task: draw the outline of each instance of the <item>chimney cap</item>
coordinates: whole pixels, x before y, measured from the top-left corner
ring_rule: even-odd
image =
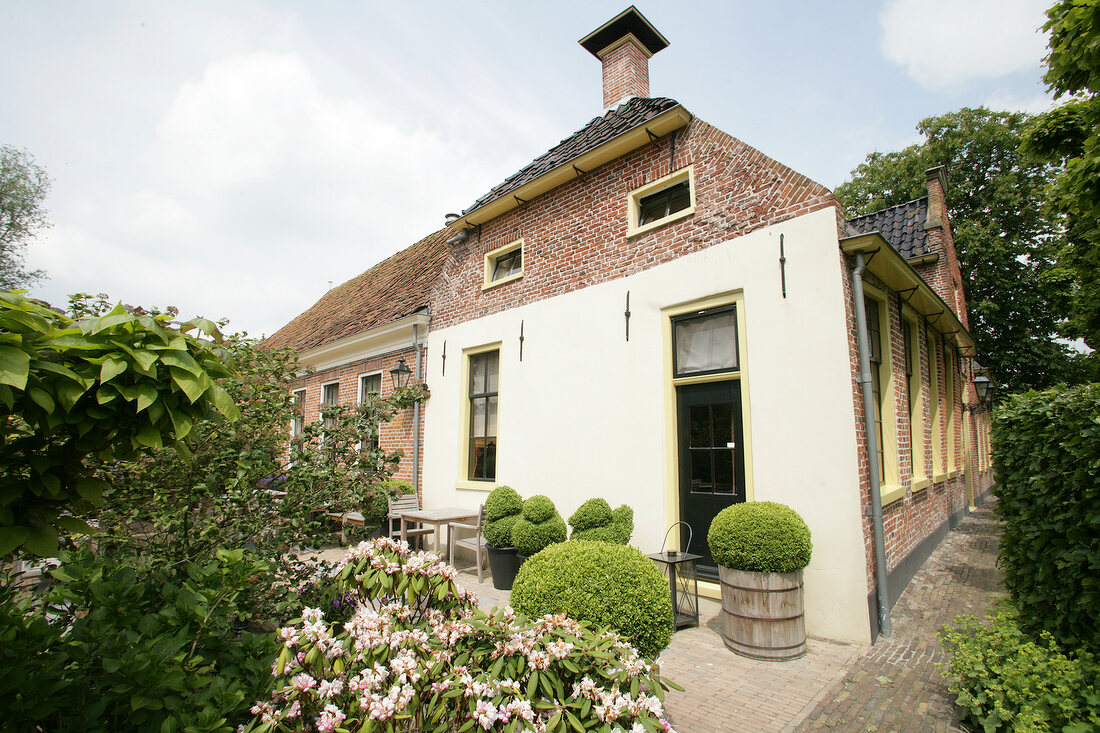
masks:
[[[579,42],[584,48],[598,58],[601,51],[631,33],[643,44],[651,56],[670,45],[668,41],[642,14],[635,6],[631,6],[583,38]]]

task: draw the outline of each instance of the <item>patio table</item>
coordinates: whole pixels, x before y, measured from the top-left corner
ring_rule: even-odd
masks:
[[[438,553],[443,554],[439,549],[445,546],[441,544],[441,527],[450,522],[460,522],[465,520],[476,519],[479,515],[479,509],[468,509],[456,507],[443,507],[445,508],[414,510],[401,512],[401,539],[405,541],[407,523],[418,523],[434,526],[435,546]],[[452,560],[447,552],[447,561]]]

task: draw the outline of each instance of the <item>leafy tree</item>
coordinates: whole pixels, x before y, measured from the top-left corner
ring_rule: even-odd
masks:
[[[0,289],[15,289],[32,285],[44,276],[43,271],[27,271],[23,264],[24,249],[28,240],[40,231],[49,226],[43,204],[50,187],[50,181],[44,169],[37,165],[31,155],[24,150],[0,144]]]
[[[1020,152],[1019,147],[1031,117],[1024,113],[965,108],[958,111],[924,119],[916,127],[926,140],[895,153],[872,152],[836,192],[852,214],[869,213],[926,195],[925,170],[947,163],[950,182],[947,201],[970,317],[970,329],[978,344],[979,360],[1013,391],[1081,380],[1081,369],[1071,350],[1058,337],[1067,291],[1064,272],[1055,261],[1064,241],[1060,219],[1043,209],[1047,188],[1060,171],[1056,163]]]
[[[1065,217],[1068,240],[1058,257],[1072,281],[1070,320],[1066,330],[1068,335],[1083,339],[1092,349],[1100,349],[1100,0],[1064,0],[1046,11],[1049,19],[1043,28],[1050,33],[1045,80],[1057,98],[1068,97],[1068,103],[1039,117],[1027,136],[1025,149],[1065,166],[1051,189],[1050,208]],[[1100,378],[1100,358],[1093,354],[1093,379]]]
[[[168,444],[187,451],[181,443],[197,422],[218,414],[234,420],[239,412],[231,397],[215,380],[230,374],[217,325],[201,318],[174,326],[168,314],[154,315],[130,312],[120,305],[104,316],[76,321],[42,303],[14,293],[0,292],[0,557],[20,548],[40,556],[56,554],[58,530],[81,531],[88,528],[71,514],[101,501],[105,483],[92,475],[95,464],[127,459]],[[196,329],[209,338],[191,335]]]

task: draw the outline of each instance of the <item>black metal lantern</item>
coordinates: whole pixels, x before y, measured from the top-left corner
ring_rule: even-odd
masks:
[[[681,521],[672,525],[666,532],[661,552],[648,555],[656,564],[669,583],[673,612],[673,626],[675,630],[699,625],[698,587],[696,562],[701,556],[689,553],[692,536],[691,526]],[[670,532],[680,524],[688,528],[688,541],[683,552],[664,550]]]
[[[979,401],[983,405],[988,404],[987,399],[992,381],[983,373],[973,379],[973,383],[975,387]]]
[[[406,387],[413,371],[407,366],[403,358],[399,360],[398,365],[389,372],[391,376],[392,383],[395,390]]]

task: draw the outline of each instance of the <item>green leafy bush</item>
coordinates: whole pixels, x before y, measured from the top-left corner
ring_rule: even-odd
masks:
[[[1100,624],[1095,623],[1100,605],[1100,489],[1097,472],[1100,461],[1100,385],[1085,386],[1014,395],[997,409],[994,433],[994,462],[998,481],[993,490],[1000,500],[994,510],[1005,521],[1000,546],[1000,564],[1004,570],[1005,584],[1020,612],[1020,625],[1034,638],[1042,628],[1049,630],[1060,643],[1068,647],[1083,645],[1100,655]]]
[[[607,501],[601,498],[592,498],[583,503],[568,520],[573,529],[570,539],[610,542],[627,545],[633,532],[633,510],[625,504],[612,511]]]
[[[797,512],[785,505],[773,502],[746,502],[732,505],[721,511],[712,521],[707,538],[713,558],[718,564],[732,569],[757,572],[793,572],[804,568],[810,561],[812,550],[810,530]]]
[[[525,555],[534,555],[550,545],[566,541],[567,532],[565,523],[548,497],[541,495],[535,495],[524,502],[522,513],[515,523],[512,530],[512,545],[516,547],[517,551]]]
[[[456,571],[430,554],[412,552],[385,538],[350,549],[335,580],[339,591],[357,596],[360,606],[348,624],[335,624],[318,608],[305,608],[301,618],[277,633],[283,646],[273,674],[277,677],[274,695],[255,706],[251,731],[333,731],[392,733],[411,731],[527,731],[642,730],[652,732],[671,730],[663,718],[664,689],[677,686],[660,676],[657,667],[614,633],[594,631],[561,614],[531,622],[499,608],[488,614],[478,609],[476,599],[455,583]]]
[[[523,563],[513,585],[510,601],[515,609],[531,616],[562,614],[597,627],[611,627],[627,639],[643,654],[654,657],[669,644],[672,631],[672,609],[667,582],[650,559],[634,548],[610,543],[579,540],[549,547]]]
[[[961,616],[941,633],[941,639],[950,655],[949,670],[950,688],[967,721],[986,731],[1021,731],[1083,733],[1100,728],[1100,692],[1096,688],[1100,667],[1088,651],[1064,653],[1049,632],[1042,632],[1037,642],[1029,639],[1018,627],[1016,611],[996,613],[983,623],[973,616]]]
[[[254,634],[242,617],[241,596],[267,567],[239,551],[221,552],[215,561],[189,565],[178,575],[161,570],[141,571],[90,553],[62,554],[62,564],[51,573],[57,580],[42,599],[17,594],[10,583],[0,584],[0,694],[4,730],[157,731],[168,730],[229,731],[248,721],[251,702],[271,690],[270,670],[279,648],[268,633]]]
[[[488,496],[485,503],[486,511],[486,523],[483,530],[487,543],[491,546],[497,548],[511,547],[513,527],[519,518],[523,508],[523,501],[519,494],[512,488],[508,486],[497,486]]]

